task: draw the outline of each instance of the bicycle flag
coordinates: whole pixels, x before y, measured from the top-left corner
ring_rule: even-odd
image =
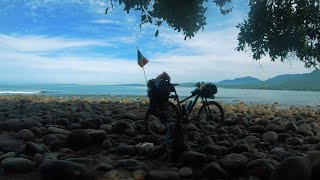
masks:
[[[140,49],[137,49],[138,55],[138,59],[137,60],[138,64],[141,68],[145,67],[143,66],[146,65],[149,61],[143,56],[139,50]]]

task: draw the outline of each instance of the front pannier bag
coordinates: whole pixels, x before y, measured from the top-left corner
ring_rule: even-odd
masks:
[[[204,84],[200,86],[200,90],[203,97],[210,98],[215,94],[217,93],[217,89],[216,85],[209,83],[205,84]]]

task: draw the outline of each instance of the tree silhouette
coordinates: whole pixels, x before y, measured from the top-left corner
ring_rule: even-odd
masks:
[[[249,0],[249,6],[250,10],[247,18],[237,26],[240,30],[238,37],[239,44],[236,50],[243,51],[249,48],[253,53],[253,57],[256,61],[260,59],[268,54],[272,61],[279,60],[284,61],[290,57],[297,57],[300,61],[304,62],[306,67],[320,67],[320,0]],[[147,23],[153,24],[160,27],[164,21],[170,27],[179,32],[183,33],[185,39],[194,37],[195,34],[206,25],[206,18],[204,14],[207,10],[208,0],[111,0],[112,7],[114,2],[118,2],[120,5],[124,4],[124,9],[128,14],[132,10],[141,11],[141,21],[140,25]],[[225,8],[232,0],[212,0],[210,1],[219,7],[222,14],[228,14],[233,8]],[[158,36],[158,29],[154,34]],[[106,13],[109,13],[107,8]]]

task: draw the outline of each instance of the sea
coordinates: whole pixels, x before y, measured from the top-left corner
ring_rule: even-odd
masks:
[[[130,98],[147,98],[147,90],[146,86],[138,85],[87,85],[65,84],[32,84],[6,85],[0,84],[0,96],[26,95],[41,96],[68,97],[72,97],[76,96],[83,97],[101,97]],[[247,89],[240,89],[218,88],[218,92],[215,96],[215,101],[223,103],[232,103],[263,104],[274,104],[274,103],[282,105],[301,105],[320,106],[320,92],[314,91],[300,91],[278,90],[269,90]],[[191,95],[191,91],[195,89],[194,87],[181,87],[177,86],[176,89],[180,99]]]

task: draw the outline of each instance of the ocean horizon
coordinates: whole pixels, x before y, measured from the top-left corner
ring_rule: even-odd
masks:
[[[138,84],[116,85],[89,85],[67,84],[26,84],[8,85],[0,84],[0,96],[21,95],[51,96],[60,97],[76,96],[85,97],[136,97],[138,98],[143,97],[147,98],[147,86]],[[303,105],[320,106],[320,92],[312,91],[301,91],[279,90],[242,89],[218,88],[218,92],[215,96],[215,101],[226,103],[235,103],[240,102],[249,103],[270,104],[277,103],[283,105]],[[181,87],[177,86],[176,88],[179,96],[181,98],[189,96],[194,87]]]

